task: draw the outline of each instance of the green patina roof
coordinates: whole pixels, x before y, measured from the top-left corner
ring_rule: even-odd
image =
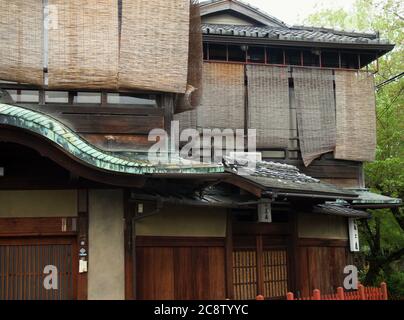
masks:
[[[40,135],[63,148],[68,153],[89,165],[101,169],[119,173],[136,174],[177,173],[191,174],[220,173],[224,172],[223,166],[212,164],[202,164],[198,162],[185,161],[183,159],[172,157],[169,163],[156,165],[147,160],[147,157],[137,157],[135,153],[130,157],[119,156],[116,154],[102,150],[92,145],[59,121],[46,114],[19,106],[4,104],[0,103],[0,124],[3,124],[25,129]]]
[[[356,193],[359,197],[353,201],[353,204],[393,204],[400,205],[402,202],[402,200],[398,198],[393,198],[375,193],[369,191],[369,189],[348,189]]]

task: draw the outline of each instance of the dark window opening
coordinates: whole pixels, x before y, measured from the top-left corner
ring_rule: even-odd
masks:
[[[285,50],[286,64],[291,65],[301,65],[301,51],[299,50]]]
[[[373,54],[360,54],[359,59],[360,57],[360,68],[364,67],[368,65],[372,62],[377,59],[377,56]],[[359,65],[359,62],[358,63]]]
[[[337,52],[331,52],[323,51],[321,55],[322,67],[333,68],[339,68],[339,53]]]
[[[208,60],[208,45],[207,43],[203,43],[203,58],[204,60]]]
[[[313,51],[306,50],[304,51],[303,52],[303,65],[306,66],[310,66],[319,67],[320,65],[320,53],[319,51],[311,50]]]
[[[265,63],[265,48],[263,47],[249,47],[248,50],[248,62],[257,63]]]
[[[227,61],[227,47],[226,45],[214,44],[209,44],[209,60],[216,60],[223,61]]]
[[[357,69],[359,68],[359,64],[358,55],[356,54],[350,53],[346,53],[342,52],[341,55],[341,68],[352,69]]]
[[[283,51],[282,49],[272,48],[268,48],[267,51],[267,60],[269,64],[284,64],[284,58]]]
[[[230,61],[241,62],[245,62],[246,60],[246,46],[241,46],[231,45],[229,46],[228,47],[228,60]]]

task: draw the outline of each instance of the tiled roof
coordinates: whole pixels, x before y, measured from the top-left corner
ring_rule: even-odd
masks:
[[[359,197],[353,201],[353,205],[359,204],[357,205],[368,204],[381,204],[398,205],[402,205],[402,200],[398,198],[394,198],[382,195],[375,193],[369,191],[369,189],[349,189],[352,191],[357,194],[358,194]]]
[[[329,203],[325,203],[327,204],[322,204],[314,206],[313,211],[315,213],[323,214],[334,215],[352,218],[370,218],[371,216],[370,214],[364,211],[357,210],[350,208],[347,207],[341,204]]]
[[[224,157],[224,163],[227,170],[259,186],[263,189],[277,193],[312,194],[321,194],[336,198],[355,198],[358,196],[353,192],[348,190],[344,190],[332,185],[323,183],[319,180],[306,175],[300,172],[299,169],[294,166],[274,162],[260,161],[256,163],[255,167],[251,168],[247,168],[245,160],[239,159],[233,159],[229,157]]]
[[[170,158],[170,163],[154,165],[147,160],[147,157],[139,157],[135,156],[129,157],[120,156],[116,154],[102,150],[92,145],[78,135],[69,128],[57,120],[50,116],[43,113],[19,106],[0,103],[0,124],[18,127],[38,134],[61,147],[63,150],[77,159],[84,162],[88,165],[101,169],[119,173],[136,174],[178,173],[191,174],[204,173],[220,173],[224,171],[224,167],[216,164],[202,164],[198,162],[193,162],[177,158]]]
[[[326,28],[304,27],[297,26],[295,27],[288,27],[286,26],[282,28],[266,26],[252,26],[217,24],[202,24],[202,30],[204,34],[258,38],[263,38],[273,40],[280,40],[310,42],[361,44],[388,44],[388,41],[379,38],[377,34],[367,33],[345,32]]]

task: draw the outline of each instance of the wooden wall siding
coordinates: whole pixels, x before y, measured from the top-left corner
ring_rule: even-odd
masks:
[[[80,0],[48,0],[49,5],[57,8],[57,27],[49,28],[49,59],[48,68],[49,88],[67,89],[72,88],[103,89],[117,89],[117,83],[119,54],[118,1],[110,0],[88,0],[84,2]]]
[[[310,246],[300,246],[298,249],[298,269],[300,282],[297,286],[297,290],[300,291],[301,296],[309,296],[315,288],[326,294],[335,292],[336,288],[343,285],[344,274],[343,273],[343,268],[348,265],[351,258],[347,247],[342,244],[347,242],[341,242],[323,241],[323,243],[314,241],[314,238]]]
[[[337,141],[335,156],[336,159],[360,161],[372,161],[375,159],[376,145],[376,121],[375,102],[374,79],[373,75],[361,72],[335,70],[336,103]]]
[[[276,148],[287,149],[289,144],[290,132],[289,88],[288,69],[285,67],[261,66],[257,65],[246,65],[246,75],[248,83],[248,128],[252,129],[256,129],[257,139],[257,148]]]
[[[35,85],[43,85],[43,56],[42,52],[43,40],[43,5],[42,1],[34,0],[15,0],[11,2],[7,0],[0,0],[0,45],[2,49],[0,51],[0,79],[10,81],[25,83],[29,83]]]
[[[250,300],[254,299],[257,295],[258,290],[257,285],[257,259],[255,250],[235,250],[233,253],[233,286],[234,298],[237,300]]]
[[[0,238],[6,236],[38,236],[43,235],[47,236],[52,235],[75,235],[77,230],[77,218],[0,218]]]
[[[224,247],[206,246],[193,246],[192,239],[188,239],[188,245],[179,246],[151,247],[142,247],[137,244],[136,255],[136,298],[148,300],[165,299],[225,299],[225,252]]]
[[[77,251],[76,249],[75,238],[47,238],[37,239],[16,238],[12,239],[0,239],[0,300],[71,300],[76,298]],[[47,265],[53,265],[57,267],[58,271],[58,290],[45,290],[43,283],[45,277],[44,268]]]
[[[30,108],[49,114],[71,128],[78,133],[83,134],[122,134],[147,135],[153,128],[164,128],[164,110],[160,108],[148,107],[135,107],[131,108],[125,107],[76,106],[60,105],[48,105],[44,106],[34,105],[29,105]]]

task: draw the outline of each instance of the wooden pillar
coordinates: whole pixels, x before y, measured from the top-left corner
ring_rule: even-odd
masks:
[[[233,273],[233,235],[232,226],[233,222],[231,210],[228,210],[227,217],[226,237],[225,250],[226,272],[226,298],[230,299],[234,299]]]
[[[171,94],[164,94],[160,96],[159,103],[159,107],[163,109],[164,109],[164,127],[165,131],[169,134],[171,133],[171,121],[173,120],[174,112],[174,103],[175,95]]]
[[[78,249],[79,259],[85,259],[89,264],[89,254],[88,250],[89,246],[88,241],[89,237],[88,230],[89,223],[88,200],[88,189],[81,189],[77,191],[78,224],[78,228],[77,233],[78,233],[77,242]],[[77,300],[87,300],[88,296],[88,273],[86,272],[78,273],[77,284],[78,289]],[[80,250],[85,250],[81,253]]]
[[[299,268],[298,269],[299,261],[299,246],[298,223],[298,213],[296,207],[292,205],[289,214],[290,245],[288,247],[288,274],[289,272],[288,282],[289,290],[297,293],[302,289]]]
[[[263,295],[264,293],[264,282],[263,263],[263,259],[262,255],[263,251],[263,242],[262,235],[257,235],[256,238],[256,247],[257,267],[257,294],[259,295]]]
[[[125,300],[132,300],[136,299],[136,267],[135,258],[136,254],[135,237],[135,233],[133,219],[133,205],[129,202],[130,196],[130,190],[126,189],[124,192],[124,232],[125,256]]]

